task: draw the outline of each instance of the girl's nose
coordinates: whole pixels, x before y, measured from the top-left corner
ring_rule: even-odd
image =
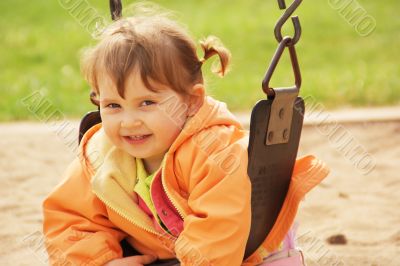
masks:
[[[137,119],[126,119],[122,120],[120,125],[122,129],[123,128],[131,128],[140,126],[144,123],[141,120]]]

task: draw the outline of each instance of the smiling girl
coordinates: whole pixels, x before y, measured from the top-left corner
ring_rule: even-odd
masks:
[[[88,130],[80,144],[79,155],[66,170],[64,181],[54,189],[44,202],[44,231],[50,263],[56,265],[143,265],[159,260],[177,258],[181,265],[241,265],[250,229],[251,209],[251,186],[247,172],[248,157],[247,153],[248,133],[227,108],[226,104],[206,95],[202,71],[204,60],[217,55],[221,64],[217,72],[222,77],[227,71],[230,55],[227,49],[214,37],[208,37],[200,43],[203,53],[201,58],[197,57],[196,45],[184,28],[160,12],[152,14],[138,7],[138,15],[118,20],[105,30],[99,43],[85,54],[82,61],[83,74],[91,86],[95,100],[99,105],[102,122]],[[327,174],[320,160],[308,158],[300,161],[295,171],[301,174],[307,173],[319,181]],[[260,263],[267,254],[265,249],[261,249],[246,261],[252,265]],[[124,257],[121,241],[125,241],[137,251],[137,255]]]

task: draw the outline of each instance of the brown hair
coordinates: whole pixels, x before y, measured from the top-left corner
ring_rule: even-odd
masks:
[[[182,95],[186,95],[191,85],[204,82],[201,67],[204,61],[214,55],[218,55],[220,60],[220,68],[214,71],[221,76],[225,75],[227,71],[230,57],[230,53],[215,36],[209,36],[200,42],[205,57],[199,59],[196,52],[196,45],[184,28],[176,22],[169,18],[170,14],[157,10],[153,7],[144,6],[140,4],[133,7],[138,15],[120,19],[107,27],[101,35],[99,43],[85,52],[81,62],[82,73],[91,86],[93,91],[98,95],[98,79],[101,74],[107,73],[116,86],[120,96],[124,98],[125,83],[128,76],[136,69],[140,71],[141,79],[148,89],[154,92],[158,90],[150,84],[150,80],[166,85]]]

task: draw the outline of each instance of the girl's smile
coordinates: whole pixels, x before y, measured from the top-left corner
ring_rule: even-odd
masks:
[[[132,136],[123,136],[123,137],[128,143],[137,145],[138,144],[142,144],[146,142],[152,135],[153,134],[150,134],[146,135],[142,135],[136,136],[138,135]]]

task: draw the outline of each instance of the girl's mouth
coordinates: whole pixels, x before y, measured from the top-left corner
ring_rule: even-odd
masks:
[[[149,135],[133,136],[125,136],[123,137],[125,141],[126,141],[131,144],[141,144],[147,141],[148,139],[152,134],[147,134]]]

